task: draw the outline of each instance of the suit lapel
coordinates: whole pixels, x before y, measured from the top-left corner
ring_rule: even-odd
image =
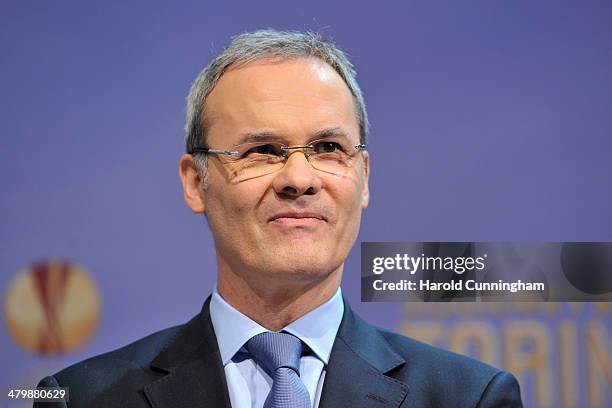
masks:
[[[329,408],[341,406],[360,407],[398,407],[405,398],[409,387],[404,383],[384,374],[404,364],[405,360],[392,349],[378,331],[353,314],[346,300],[344,316],[334,343],[326,373],[319,408]]]
[[[176,408],[223,407],[230,408],[230,401],[223,367],[209,312],[210,296],[206,301],[200,314],[187,323],[172,343],[157,356],[151,364],[151,368],[164,376],[145,386],[144,392],[151,406],[155,408]]]
[[[396,353],[376,330],[351,312],[349,305],[345,301],[345,312],[332,349],[319,405],[320,408],[332,408],[340,406],[361,407],[398,407],[406,397],[408,386],[404,383],[394,379],[386,374],[405,363],[404,359]],[[158,354],[151,364],[151,369],[160,374],[160,378],[145,386],[144,393],[153,408],[179,408],[184,407],[197,408],[212,407],[231,408],[224,370],[209,313],[210,296],[206,301],[200,314],[187,323],[168,347]]]

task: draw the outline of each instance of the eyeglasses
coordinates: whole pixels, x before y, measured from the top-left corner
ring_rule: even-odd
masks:
[[[217,155],[230,171],[231,177],[237,181],[241,181],[266,175],[280,170],[294,151],[301,150],[314,169],[337,175],[343,175],[352,167],[359,152],[365,149],[365,144],[352,145],[349,141],[342,139],[336,140],[325,139],[314,141],[304,146],[288,146],[278,142],[261,142],[240,144],[229,150],[223,150],[207,148],[194,148],[189,154],[201,153]]]

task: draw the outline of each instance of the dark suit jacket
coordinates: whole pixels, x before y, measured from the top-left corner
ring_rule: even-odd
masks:
[[[319,407],[434,407],[522,407],[519,386],[512,375],[471,359],[427,345],[406,337],[370,326],[353,313],[345,301],[345,312],[330,356]],[[38,386],[53,387],[69,387],[69,407],[146,407],[163,408],[231,407],[225,376],[209,312],[210,297],[205,303],[201,313],[185,324],[158,332],[122,348],[76,364],[42,380]],[[43,403],[40,407],[66,407],[64,403]]]

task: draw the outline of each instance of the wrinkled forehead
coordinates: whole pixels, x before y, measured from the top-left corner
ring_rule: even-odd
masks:
[[[328,64],[316,58],[297,58],[288,60],[260,60],[232,68],[225,72],[207,98],[204,113],[204,120],[206,124],[208,144],[231,142],[240,135],[249,132],[269,132],[284,135],[288,138],[308,138],[310,134],[328,128],[339,128],[346,132],[356,143],[359,139],[359,127],[353,95],[341,76]]]

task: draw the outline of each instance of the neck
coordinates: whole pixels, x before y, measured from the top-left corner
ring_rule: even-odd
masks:
[[[247,281],[231,271],[219,269],[217,286],[219,292],[226,302],[245,315],[270,331],[279,331],[288,325],[327,301],[335,294],[340,284],[343,266],[341,264],[337,269],[320,279],[302,281],[296,278],[284,280],[276,278],[269,281],[263,278],[258,278],[256,284]]]

